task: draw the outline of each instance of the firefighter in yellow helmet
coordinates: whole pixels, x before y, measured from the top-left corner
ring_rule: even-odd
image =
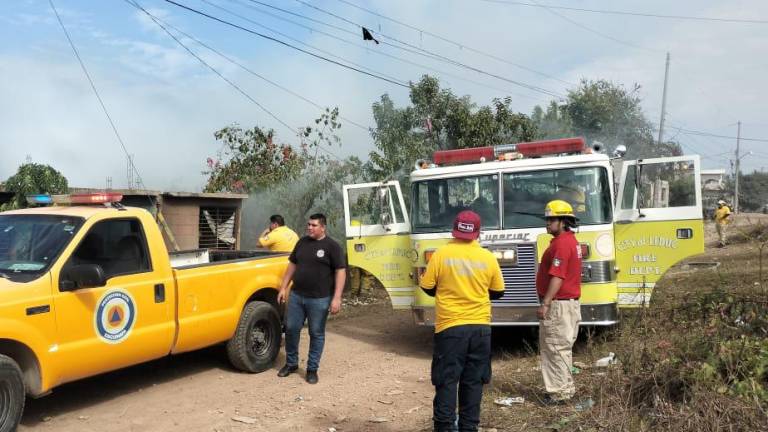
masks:
[[[577,224],[577,219],[570,204],[562,200],[553,200],[546,205],[544,213],[547,232],[553,236],[549,246],[543,255],[536,278],[536,287],[540,302],[537,314],[539,321],[539,343],[541,367],[545,389],[547,393],[544,399],[545,404],[554,404],[563,403],[572,398],[575,392],[575,386],[571,372],[572,362],[572,346],[576,340],[581,319],[580,307],[582,258],[580,247],[572,230]]]

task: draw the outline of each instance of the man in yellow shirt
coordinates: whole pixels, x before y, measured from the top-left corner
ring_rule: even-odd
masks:
[[[457,390],[459,411],[458,426],[460,431],[478,431],[483,385],[490,381],[491,371],[491,299],[502,298],[504,291],[504,282],[498,262],[491,252],[481,247],[477,241],[481,224],[480,216],[470,210],[459,212],[454,222],[453,240],[433,253],[420,280],[421,289],[430,296],[434,296],[436,317],[431,379],[436,392],[433,404],[434,431],[453,431],[456,418]]]
[[[297,234],[292,230],[285,226],[284,218],[280,215],[272,215],[270,218],[270,224],[268,228],[263,231],[259,237],[258,242],[261,247],[267,248],[271,251],[276,252],[292,252],[299,239]]]
[[[718,208],[715,212],[714,216],[715,224],[717,232],[719,239],[719,247],[724,247],[726,244],[726,228],[730,221],[731,210],[730,209],[723,200],[718,200]]]

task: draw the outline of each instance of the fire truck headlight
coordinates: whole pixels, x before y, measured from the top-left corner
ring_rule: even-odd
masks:
[[[516,259],[515,258],[516,254],[514,250],[505,250],[507,251],[503,251],[502,256],[504,260],[508,260],[512,261]]]
[[[613,238],[609,233],[603,233],[598,236],[595,243],[595,248],[598,253],[604,257],[611,257],[613,254],[614,245]]]

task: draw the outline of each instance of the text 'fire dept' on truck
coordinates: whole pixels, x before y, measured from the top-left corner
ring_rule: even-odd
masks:
[[[398,181],[343,186],[349,267],[357,267],[373,275],[388,292],[394,309],[412,309],[417,324],[434,325],[434,299],[417,290],[418,280],[434,251],[450,240],[453,219],[458,212],[470,208],[482,217],[481,245],[494,253],[501,266],[505,284],[504,296],[492,302],[492,325],[538,325],[536,312],[539,302],[535,287],[535,276],[538,264],[551,238],[546,232],[543,213],[546,202],[560,198],[571,204],[580,221],[576,236],[582,248],[582,325],[612,325],[618,321],[618,308],[647,305],[656,283],[669,268],[681,259],[704,252],[704,239],[699,155],[694,155],[627,161],[620,159],[626,149],[619,145],[610,157],[595,146],[588,148],[583,137],[435,152],[432,161],[419,160],[410,176],[410,205],[407,206]]]

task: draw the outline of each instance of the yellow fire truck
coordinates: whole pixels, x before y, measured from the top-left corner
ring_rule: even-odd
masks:
[[[619,145],[610,156],[596,146],[588,147],[582,137],[435,152],[431,161],[419,160],[410,176],[410,203],[408,207],[399,183],[395,181],[348,185],[343,187],[349,264],[375,276],[388,292],[394,309],[412,309],[417,324],[430,325],[434,324],[434,300],[418,289],[418,280],[433,252],[451,238],[452,221],[459,210],[472,209],[482,218],[481,245],[494,253],[501,265],[505,286],[504,296],[492,302],[492,325],[538,325],[536,310],[539,304],[535,288],[535,274],[542,255],[552,237],[546,233],[543,216],[545,204],[552,199],[563,199],[571,203],[580,221],[577,234],[584,258],[582,272],[582,324],[596,326],[612,325],[618,321],[618,308],[647,306],[656,283],[669,268],[681,259],[704,252],[699,156],[695,155],[628,161],[620,159],[626,149]]]

